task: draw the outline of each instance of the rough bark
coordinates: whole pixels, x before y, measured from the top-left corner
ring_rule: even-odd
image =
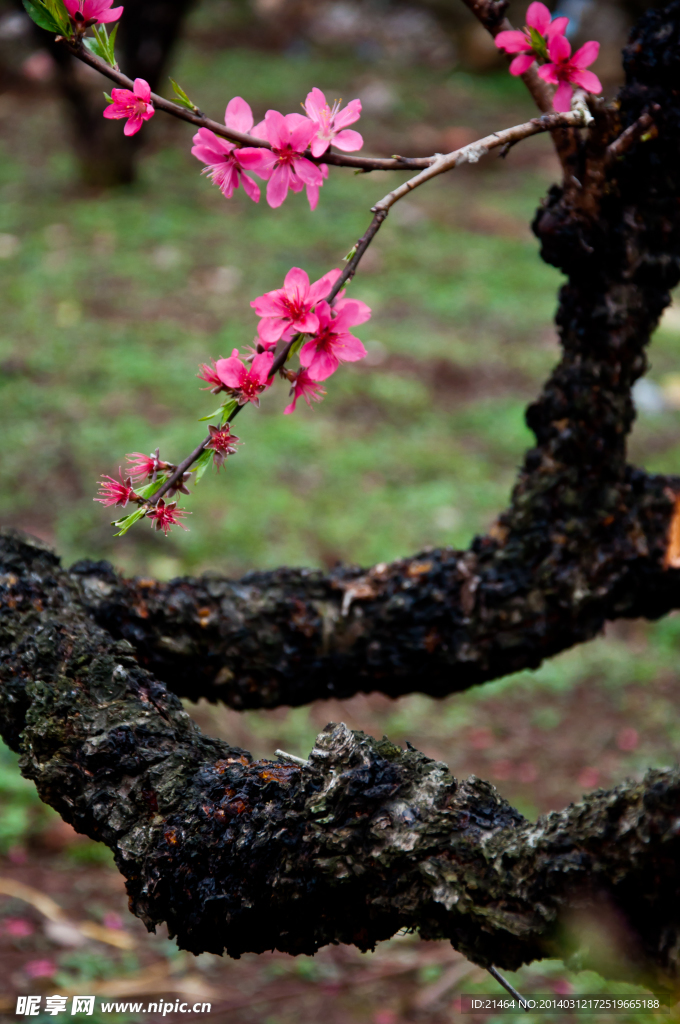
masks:
[[[596,919],[609,935],[606,961],[585,961],[608,973],[676,989],[680,975],[678,854],[680,771],[660,770],[530,824],[479,779],[457,783],[442,764],[339,726],[324,731],[305,767],[274,764],[202,735],[155,673],[181,694],[225,699],[236,706],[269,706],[370,689],[447,693],[522,667],[595,634],[607,617],[662,614],[679,603],[678,572],[663,565],[680,479],[648,476],[626,464],[625,438],[634,417],[630,386],[645,369],[645,346],[679,274],[680,4],[647,13],[626,53],[627,84],[614,111],[595,105],[596,125],[578,147],[578,175],[553,192],[534,222],[546,258],[568,273],[558,313],[564,356],[527,416],[538,443],[527,455],[509,508],[469,552],[436,551],[372,570],[342,569],[330,575],[288,570],[250,576],[237,583],[215,578],[164,583],[119,580],[106,564],[81,563],[68,574],[45,548],[12,534],[0,537],[0,730],[45,799],[79,830],[109,844],[127,881],[133,911],[152,927],[163,920],[188,950],[312,952],[327,942],[353,942],[364,950],[403,927],[417,928],[427,938],[448,938],[475,962],[510,968],[541,956],[567,956],[578,947],[579,920]],[[643,137],[614,159],[606,157],[607,143],[649,111],[657,137]]]
[[[311,953],[328,942],[353,943],[365,950],[404,927],[418,929],[424,938],[446,938],[476,963],[511,968],[543,956],[568,956],[579,948],[579,928],[571,920],[578,914],[611,922],[604,963],[600,946],[582,961],[612,974],[641,981],[654,988],[673,988],[679,972],[678,883],[680,770],[654,771],[609,793],[599,791],[566,810],[529,823],[497,794],[494,787],[473,777],[458,783],[443,764],[338,725],[321,732],[306,767],[252,760],[246,752],[202,735],[174,695],[140,666],[129,643],[114,639],[90,619],[78,600],[77,586],[49,551],[14,534],[1,538],[0,717],[4,739],[22,753],[22,773],[34,780],[41,796],[79,830],[110,845],[127,883],[131,909],[151,928],[164,921],[185,949],[231,954],[277,948],[293,953]]]

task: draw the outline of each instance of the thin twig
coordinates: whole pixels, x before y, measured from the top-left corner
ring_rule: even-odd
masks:
[[[370,225],[365,233],[356,244],[354,253],[343,272],[334,285],[326,300],[331,305],[342,287],[352,279],[363,255],[378,231],[388,212],[387,210],[381,211],[375,213]]]
[[[195,126],[207,128],[219,136],[245,146],[272,149],[269,142],[229,128],[209,118],[203,114],[194,112],[157,94],[151,93],[151,100],[156,108],[170,114]],[[328,152],[319,157],[312,156],[311,152],[307,151],[305,157],[316,164],[322,163],[353,168],[367,172],[374,170],[405,170],[428,166],[435,157],[413,158],[409,157],[375,158]],[[61,36],[60,41],[67,47],[72,56],[93,68],[120,87],[132,90],[135,83],[120,71],[112,67],[83,46],[76,47]]]
[[[607,147],[606,154],[606,159],[608,163],[613,161],[622,155],[649,130],[654,126],[654,121],[652,116],[648,111],[639,117],[636,121],[627,128]],[[659,106],[655,104],[653,109],[659,110]]]
[[[357,242],[353,256],[327,296],[326,301],[332,304],[340,290],[354,275],[361,259],[386,217],[391,206],[405,195],[428,180],[463,163],[473,163],[493,149],[539,133],[553,130],[556,125],[580,126],[587,123],[588,112],[583,109],[563,114],[544,115],[524,124],[500,131],[483,139],[445,155],[436,155],[419,174],[391,192],[372,208],[374,216],[366,232]],[[153,506],[193,464],[201,455],[210,440],[209,434],[147,501]],[[274,376],[287,360],[295,339],[291,339],[274,361],[269,373],[270,378]],[[239,404],[230,415],[228,422],[232,422],[245,406]]]
[[[434,163],[389,193],[371,209],[374,213],[387,212],[394,203],[427,181],[464,163],[476,163],[483,156],[495,148],[502,147],[539,133],[553,130],[557,127],[585,127],[593,118],[585,108],[564,113],[545,114],[521,125],[502,130],[445,155],[439,155]]]
[[[495,967],[492,966],[486,969],[512,996],[518,1000],[521,1007],[527,1012],[529,1012],[529,1006],[526,1000],[521,995],[498,971]]]

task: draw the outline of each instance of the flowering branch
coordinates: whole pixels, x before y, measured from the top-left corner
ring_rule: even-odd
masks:
[[[282,288],[265,294],[251,303],[260,319],[255,348],[242,358],[236,348],[229,358],[203,365],[199,374],[213,393],[227,392],[227,400],[205,421],[219,415],[219,425],[177,466],[160,462],[159,456],[147,461],[145,486],[134,488],[130,479],[103,477],[97,500],[108,506],[136,503],[139,509],[116,523],[121,534],[145,515],[165,533],[187,513],[164,502],[164,495],[180,491],[189,494],[186,484],[192,471],[197,482],[211,460],[218,469],[236,451],[230,425],[246,403],[259,404],[260,394],[271,385],[277,372],[292,385],[293,400],[284,411],[293,412],[300,396],[309,404],[325,394],[319,385],[344,362],[364,358],[366,349],[350,330],[370,318],[371,310],[362,302],[344,297],[344,286],[351,281],[364,254],[393,205],[417,187],[463,163],[474,163],[497,147],[504,153],[518,141],[540,132],[559,132],[579,148],[573,129],[587,126],[594,120],[583,99],[572,98],[572,84],[592,93],[601,90],[598,78],[584,68],[595,59],[600,44],[588,43],[571,58],[571,48],[564,36],[568,18],[552,18],[548,9],[537,0],[528,7],[525,30],[516,32],[502,17],[506,5],[496,0],[466,0],[495,37],[498,47],[514,55],[510,73],[524,76],[545,113],[539,118],[498,132],[450,153],[415,159],[398,156],[387,160],[345,156],[363,147],[363,137],[350,126],[361,117],[361,100],[330,105],[319,88],[310,90],[303,105],[305,115],[269,110],[257,126],[249,104],[239,95],[228,101],[223,126],[207,117],[174,80],[175,103],[153,94],[144,79],[129,80],[117,67],[114,52],[115,31],[109,36],[103,23],[118,20],[124,8],[111,9],[112,0],[65,0],[68,10],[57,0],[33,0],[33,16],[44,27],[61,26],[59,38],[74,56],[116,82],[104,117],[125,120],[124,135],[133,135],[160,109],[198,127],[191,151],[227,199],[241,186],[252,202],[260,201],[260,188],[253,174],[267,182],[266,197],[271,208],[281,206],[289,192],[306,190],[311,210],[315,209],[330,163],[364,169],[415,169],[419,172],[372,206],[373,221],[347,257],[344,271],[333,270],[312,285],[303,269],[291,268]],[[299,353],[300,369],[295,371],[284,365],[293,354]],[[85,38],[88,27],[94,28],[95,39]],[[557,84],[557,92],[544,88],[546,82]],[[554,101],[556,112],[547,113]]]
[[[222,138],[245,146],[272,150],[272,144],[268,141],[228,127],[204,115],[198,108],[192,109],[172,101],[152,92],[149,97],[155,108],[193,125],[199,128],[205,128]],[[413,157],[395,156],[391,158],[372,158],[329,152],[317,157],[308,152],[305,157],[314,162],[354,168],[366,172],[377,170],[384,171],[425,167],[436,157]],[[122,88],[130,91],[134,90],[134,81],[117,69],[111,66],[82,45],[75,45],[65,37],[61,37],[61,41],[68,49],[72,56],[96,70]]]

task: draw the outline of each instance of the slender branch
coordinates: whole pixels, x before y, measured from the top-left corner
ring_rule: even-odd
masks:
[[[205,127],[221,137],[244,146],[272,149],[269,142],[229,128],[205,116],[202,112],[196,113],[153,92],[151,98],[155,108],[193,125],[198,128]],[[396,156],[391,158],[375,158],[328,152],[319,157],[315,157],[308,151],[304,154],[311,162],[350,167],[368,172],[375,170],[405,170],[428,166],[436,156],[420,158]],[[93,68],[122,88],[133,90],[134,82],[129,77],[109,65],[83,46],[76,47],[61,36],[61,41],[68,49],[72,56]]]
[[[473,143],[445,155],[436,155],[421,173],[390,193],[372,208],[374,216],[366,232],[357,242],[353,256],[334,285],[326,299],[331,305],[342,287],[352,279],[362,257],[378,231],[392,205],[415,188],[436,176],[464,163],[476,163],[479,158],[497,147],[516,142],[540,133],[554,130],[555,126],[585,126],[590,116],[585,107],[566,113],[548,114],[517,126],[502,130]],[[197,460],[211,439],[209,434],[148,500],[148,504],[156,504]],[[285,363],[293,343],[292,339],[274,360],[269,375],[271,379]],[[228,419],[231,423],[244,406],[237,406]]]
[[[478,141],[445,155],[440,155],[430,166],[389,193],[371,209],[375,212],[387,212],[392,205],[418,187],[438,175],[465,163],[475,163],[493,149],[517,142],[536,134],[547,131],[552,131],[557,127],[585,127],[593,119],[585,107],[562,114],[556,113],[543,115],[524,124],[496,132]]]
[[[505,16],[505,12],[509,4],[508,0],[463,0],[463,2],[494,38],[502,31],[512,30],[513,26]],[[565,179],[570,180],[578,161],[579,145],[577,133],[572,129],[559,126],[552,133],[553,142],[564,172]],[[554,89],[539,76],[534,64],[525,73],[520,76],[539,110],[545,113],[552,112]]]
[[[654,125],[654,121],[651,113],[647,112],[640,116],[637,120],[622,132],[607,148],[605,156],[607,162],[615,160],[620,157],[636,142],[647,132],[651,130]],[[658,110],[658,105],[655,104],[653,109]]]
[[[387,210],[376,212],[365,234],[357,241],[354,253],[343,272],[334,285],[326,300],[332,304],[340,290],[353,278],[362,257],[375,236],[387,215]]]

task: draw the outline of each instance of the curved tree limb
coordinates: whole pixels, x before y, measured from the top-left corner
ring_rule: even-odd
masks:
[[[446,938],[477,964],[511,968],[543,956],[568,956],[579,948],[578,917],[608,922],[605,960],[598,948],[580,963],[660,989],[674,989],[680,978],[677,858],[680,854],[680,770],[650,771],[644,781],[589,795],[583,802],[529,824],[495,792],[494,787],[473,777],[457,783],[445,765],[409,750],[331,724],[320,734],[306,766],[252,760],[246,752],[202,735],[174,695],[138,664],[128,643],[111,639],[82,609],[74,582],[43,546],[6,533],[0,542],[0,720],[3,737],[22,754],[22,773],[34,780],[41,796],[78,830],[111,846],[127,883],[131,909],[151,928],[164,921],[184,949],[236,955],[276,948],[293,953],[312,953],[328,942],[352,943],[365,950],[404,927],[418,930],[425,939]]]

